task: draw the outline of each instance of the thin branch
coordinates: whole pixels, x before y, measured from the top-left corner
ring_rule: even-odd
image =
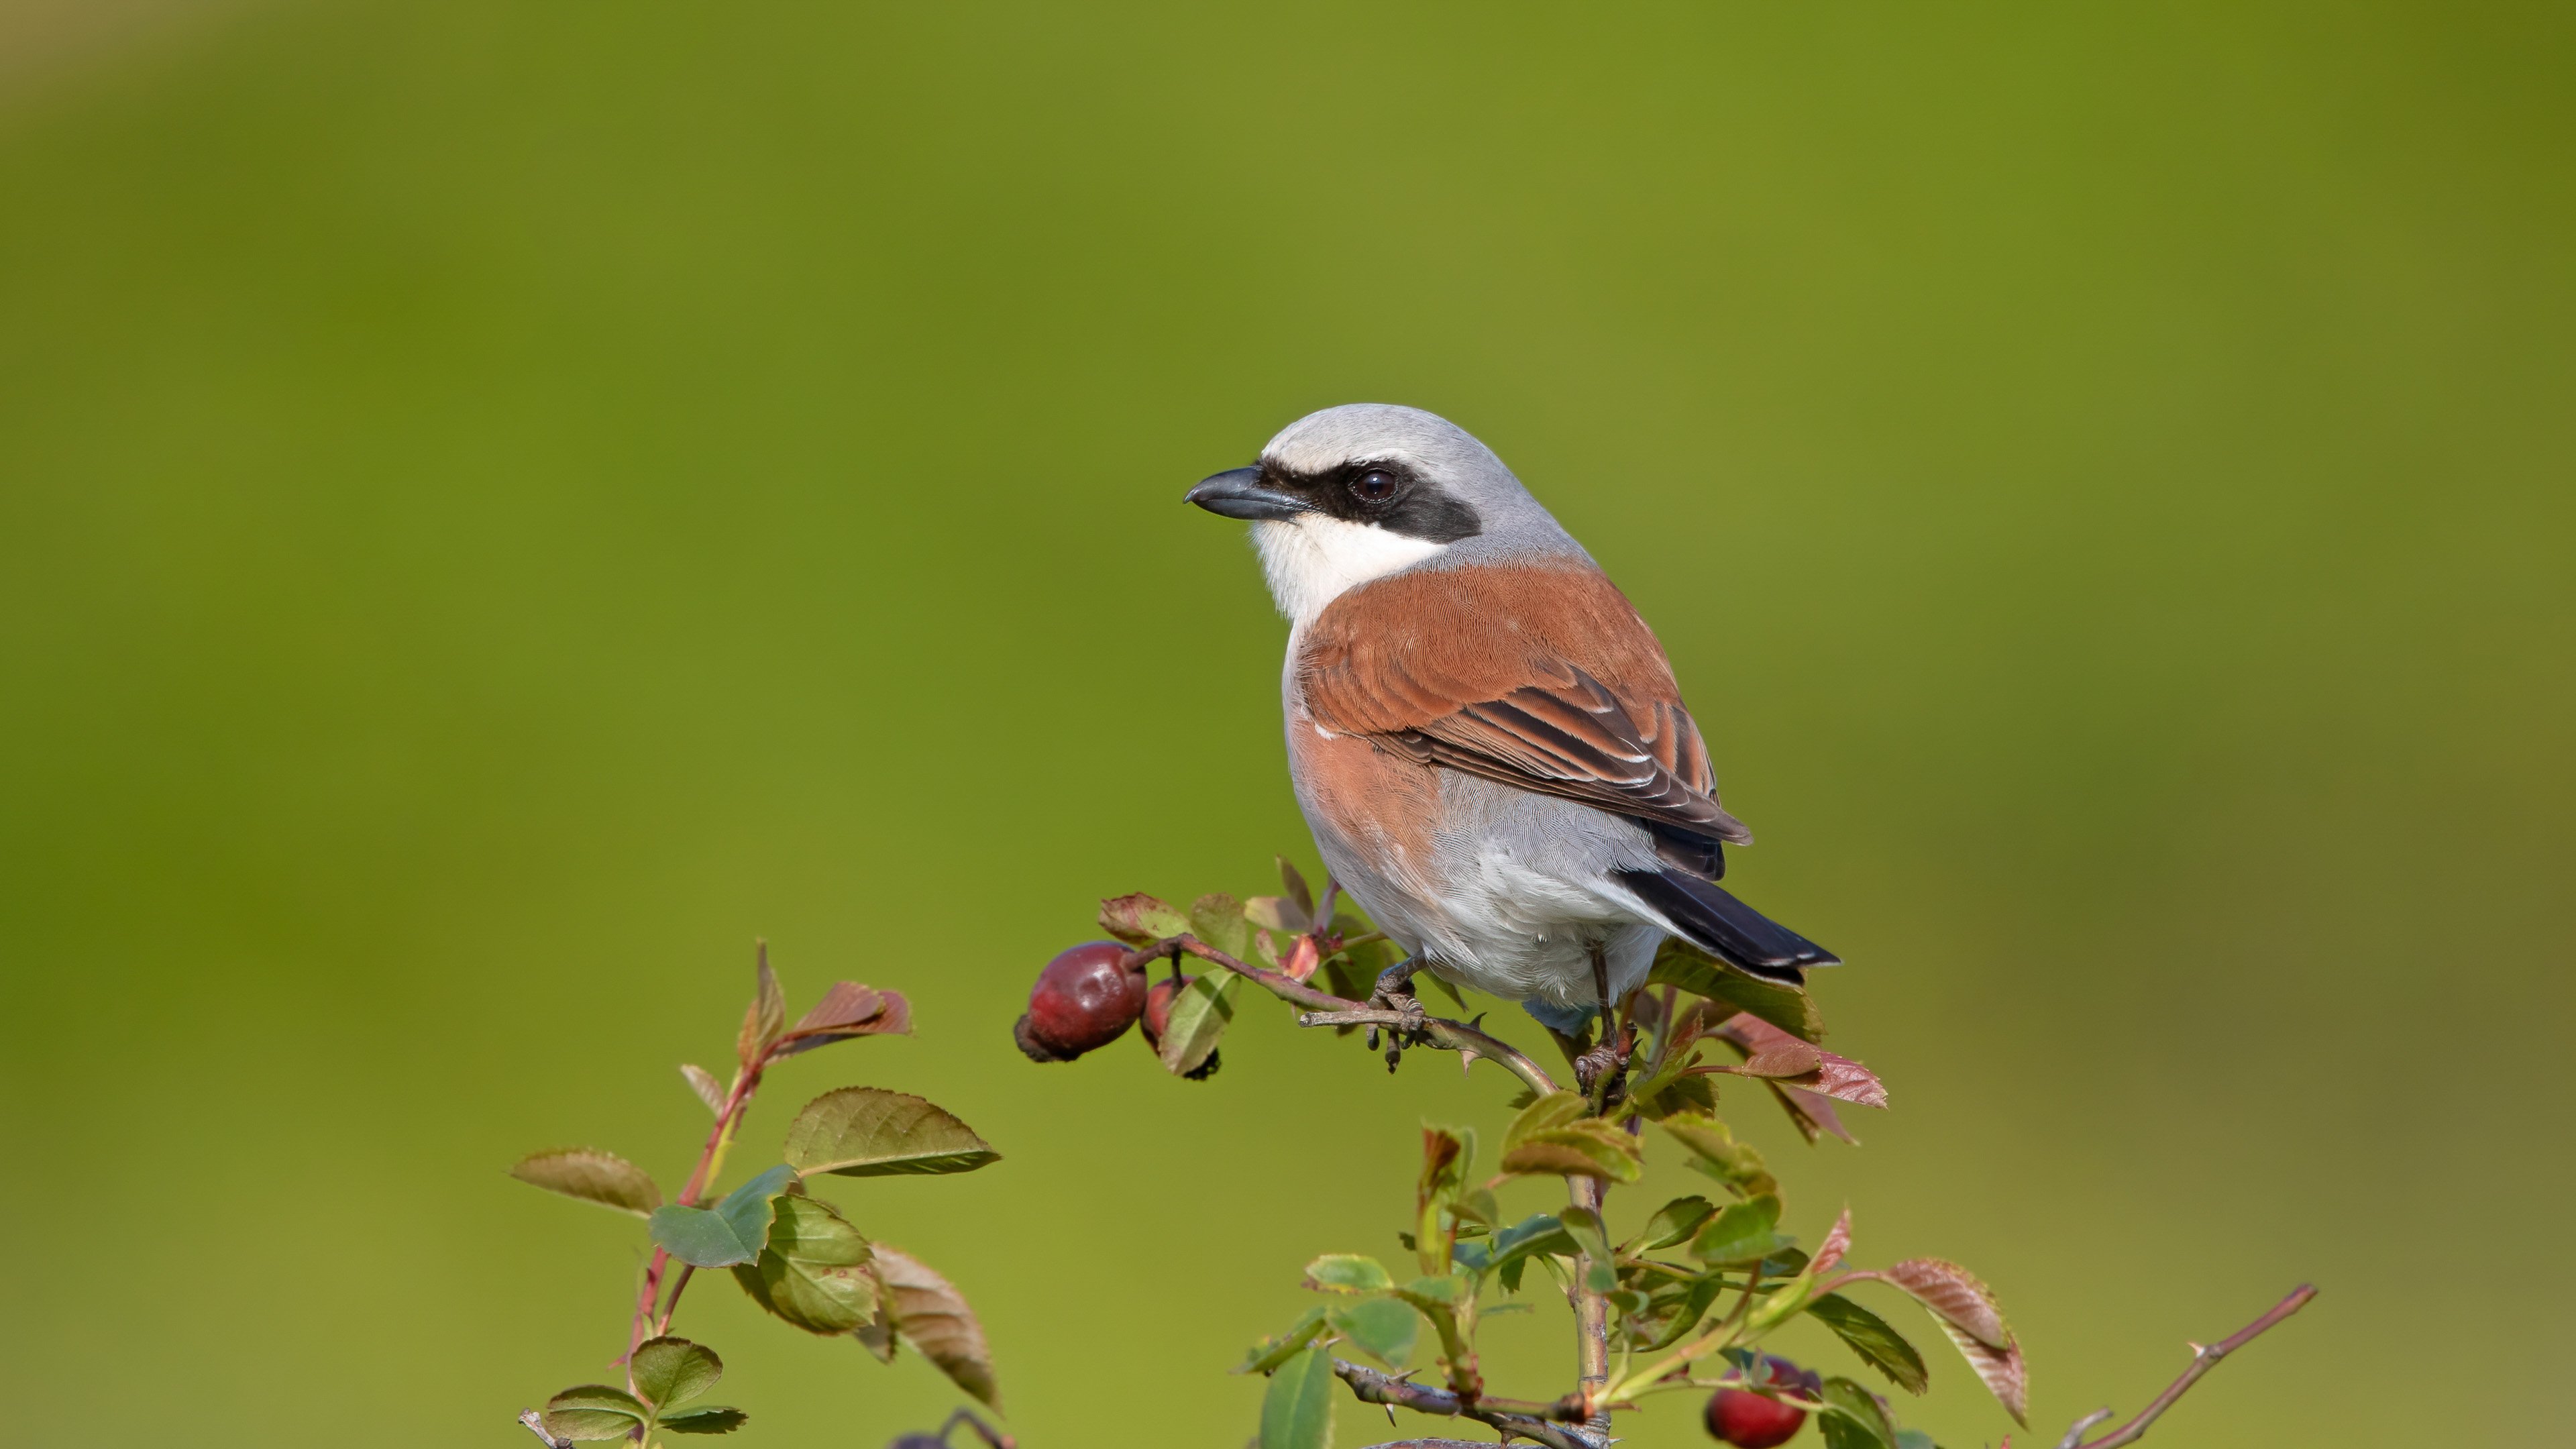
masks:
[[[518,1417],[519,1422],[551,1449],[571,1449],[575,1441],[568,1439],[557,1439],[544,1426],[541,1410],[527,1409],[522,1411]]]
[[[949,1436],[961,1423],[973,1429],[976,1435],[991,1449],[1017,1449],[1013,1437],[1003,1433],[987,1424],[971,1411],[961,1406],[956,1409],[934,1438],[945,1447]]]
[[[1592,1410],[1583,1417],[1606,1438],[1611,1416],[1604,1401],[1610,1377],[1609,1346],[1609,1310],[1605,1294],[1590,1287],[1589,1272],[1595,1264],[1587,1249],[1576,1256],[1570,1296],[1575,1313],[1578,1344],[1578,1405]],[[1602,1179],[1575,1175],[1567,1180],[1572,1205],[1590,1210],[1596,1222],[1607,1224],[1603,1214],[1607,1185]]]
[[[675,1201],[681,1205],[694,1205],[719,1169],[775,1050],[775,1044],[745,1068],[738,1071],[692,1172]],[[688,1269],[674,1286],[669,1304],[656,1312],[663,1281],[671,1259],[667,1250],[655,1247],[631,1321],[630,1340],[623,1362],[631,1359],[635,1349],[652,1336],[665,1331],[688,1279]],[[628,1383],[630,1390],[634,1387],[630,1368]]]
[[[1129,951],[1124,964],[1137,970],[1176,952],[1186,953],[1244,976],[1282,1000],[1312,1009],[1298,1019],[1301,1026],[1384,1025],[1410,1030],[1421,1044],[1493,1060],[1541,1095],[1558,1090],[1550,1077],[1518,1049],[1465,1023],[1434,1017],[1416,1017],[1341,998],[1275,971],[1242,961],[1189,935],[1180,935]]]
[[[2219,1361],[2305,1306],[2318,1292],[2312,1285],[2302,1285],[2257,1319],[2219,1344],[2204,1346],[2193,1344],[2194,1358],[2190,1366],[2136,1417],[2101,1439],[2079,1443],[2082,1430],[2110,1415],[2107,1409],[2083,1420],[2061,1441],[2060,1449],[2113,1449],[2141,1440],[2150,1426]]]
[[[2085,1433],[2100,1423],[2114,1417],[2114,1410],[2105,1406],[2085,1416],[2073,1424],[2059,1442],[2055,1449],[2078,1449]]]
[[[1608,1439],[1576,1424],[1551,1422],[1549,1418],[1511,1412],[1468,1401],[1450,1391],[1414,1384],[1367,1367],[1335,1358],[1333,1368],[1360,1401],[1407,1408],[1425,1414],[1473,1419],[1513,1436],[1529,1439],[1550,1449],[1606,1449]],[[1560,1407],[1550,1413],[1579,1413],[1579,1409]]]

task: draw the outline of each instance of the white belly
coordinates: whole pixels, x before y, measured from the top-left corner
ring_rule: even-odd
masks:
[[[1327,865],[1372,918],[1435,974],[1451,982],[1509,1000],[1540,1000],[1579,1009],[1599,1002],[1592,958],[1597,948],[1605,957],[1612,1001],[1643,983],[1665,931],[1642,916],[1607,876],[1611,870],[1654,865],[1651,840],[1634,824],[1589,807],[1442,770],[1439,820],[1425,860],[1384,858],[1369,843],[1342,835],[1308,813]]]

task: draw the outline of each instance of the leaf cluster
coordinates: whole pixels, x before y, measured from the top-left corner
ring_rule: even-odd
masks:
[[[1881,1270],[1852,1269],[1849,1211],[1809,1250],[1790,1232],[1781,1184],[1758,1149],[1738,1138],[1717,1111],[1720,1085],[1730,1077],[1758,1085],[1810,1144],[1830,1135],[1852,1141],[1842,1110],[1887,1105],[1886,1086],[1862,1064],[1826,1049],[1823,1019],[1805,990],[1753,978],[1682,942],[1666,941],[1643,988],[1600,1030],[1617,1033],[1628,1075],[1593,1093],[1530,1090],[1503,1135],[1494,1177],[1476,1179],[1477,1136],[1468,1129],[1425,1126],[1412,1217],[1397,1235],[1416,1260],[1404,1273],[1366,1254],[1328,1253],[1307,1264],[1303,1285],[1323,1296],[1282,1333],[1253,1346],[1236,1371],[1267,1375],[1261,1449],[1320,1449],[1340,1346],[1405,1375],[1425,1345],[1453,1413],[1484,1398],[1475,1342],[1483,1318],[1520,1307],[1535,1275],[1557,1293],[1603,1299],[1614,1361],[1606,1390],[1557,1402],[1584,1410],[1659,1392],[1735,1385],[1779,1396],[1818,1417],[1829,1449],[1921,1449],[1930,1440],[1901,1426],[1884,1401],[1850,1378],[1812,1379],[1813,1391],[1775,1388],[1750,1373],[1764,1341],[1800,1316],[1820,1323],[1895,1389],[1921,1394],[1931,1378],[1923,1356],[1899,1329],[1845,1290],[1876,1284],[1895,1288],[1922,1306],[2016,1420],[2027,1412],[2020,1351],[1988,1289],[1943,1260],[1912,1259]],[[1138,947],[1188,933],[1230,954],[1249,950],[1300,982],[1313,978],[1349,1002],[1366,1000],[1378,963],[1351,951],[1347,925],[1320,930],[1302,881],[1282,862],[1289,894],[1237,904],[1231,896],[1204,896],[1187,912],[1141,895],[1104,902],[1102,925]],[[1650,1136],[1715,1185],[1713,1192],[1670,1199],[1623,1237],[1584,1203],[1512,1218],[1499,1202],[1517,1181],[1592,1179],[1603,1188],[1640,1181]],[[1283,953],[1270,931],[1296,932]]]
[[[696,1269],[725,1269],[750,1300],[783,1323],[819,1336],[848,1337],[883,1362],[908,1342],[965,1393],[998,1408],[999,1388],[981,1325],[956,1287],[928,1265],[866,1235],[835,1205],[810,1191],[817,1179],[939,1175],[978,1170],[1000,1155],[955,1115],[917,1096],[870,1086],[841,1087],[810,1100],[788,1126],[777,1161],[711,1202],[704,1186],[718,1174],[765,1073],[779,1061],[832,1043],[912,1030],[911,1007],[899,993],[837,982],[805,1016],[789,1026],[783,992],[762,951],[755,990],[736,1038],[737,1069],[730,1084],[692,1064],[681,1075],[717,1119],[688,1186],[670,1202],[642,1168],[612,1153],[586,1148],[535,1152],[512,1166],[512,1176],[558,1194],[643,1217],[656,1253],[636,1319],[657,1333],[629,1354],[629,1386],[582,1385],[553,1396],[541,1418],[546,1433],[559,1440],[646,1438],[657,1428],[676,1433],[720,1433],[745,1422],[738,1409],[669,1410],[713,1384],[723,1368],[712,1350],[666,1334],[688,1273],[674,1279],[667,1300],[656,1298],[667,1260]]]

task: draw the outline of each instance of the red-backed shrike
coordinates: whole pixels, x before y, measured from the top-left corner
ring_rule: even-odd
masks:
[[[1571,1036],[1594,1011],[1644,982],[1663,937],[1675,934],[1760,979],[1793,983],[1836,958],[1722,890],[1723,844],[1750,844],[1751,832],[1720,806],[1706,746],[1683,702],[1661,645],[1628,600],[1487,446],[1443,418],[1404,406],[1357,404],[1323,410],[1294,422],[1263,447],[1258,464],[1213,475],[1189,490],[1186,500],[1223,516],[1249,520],[1270,588],[1291,625],[1283,684],[1288,756],[1296,794],[1325,864],[1412,962],[1451,982],[1524,1004],[1539,1021]]]

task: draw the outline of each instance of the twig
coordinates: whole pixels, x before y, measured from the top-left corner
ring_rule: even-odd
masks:
[[[541,1411],[534,1409],[524,1409],[517,1418],[519,1422],[551,1449],[572,1449],[575,1441],[568,1439],[557,1439],[544,1426]]]
[[[1360,1401],[1402,1407],[1426,1414],[1467,1418],[1554,1449],[1606,1449],[1607,1438],[1577,1424],[1551,1422],[1548,1418],[1506,1411],[1467,1401],[1446,1390],[1412,1384],[1382,1372],[1335,1358],[1333,1368]],[[1580,1411],[1560,1408],[1552,1413]],[[1427,1443],[1456,1442],[1432,1440]]]
[[[2179,1398],[2222,1359],[2305,1306],[2318,1292],[2312,1285],[2302,1285],[2268,1311],[2234,1335],[2212,1346],[2191,1345],[2195,1356],[2190,1366],[2136,1417],[2101,1439],[2080,1443],[2081,1432],[2110,1415],[2110,1409],[2102,1410],[2078,1423],[2060,1443],[2059,1449],[2113,1449],[2141,1440],[2150,1426]]]
[[[1609,1382],[1609,1313],[1605,1294],[1592,1288],[1588,1280],[1594,1262],[1587,1250],[1576,1255],[1572,1291],[1578,1341],[1578,1403],[1594,1407],[1587,1422],[1605,1436],[1610,1426],[1610,1412],[1602,1401]],[[1608,1184],[1600,1178],[1576,1175],[1567,1181],[1573,1205],[1590,1210],[1596,1223],[1607,1223],[1602,1214]]]
[[[1299,982],[1281,972],[1246,963],[1191,936],[1180,935],[1129,951],[1125,960],[1130,969],[1139,969],[1178,950],[1242,975],[1284,1001],[1312,1009],[1299,1017],[1300,1026],[1387,1025],[1410,1030],[1421,1044],[1493,1060],[1543,1096],[1558,1089],[1550,1077],[1518,1049],[1469,1025],[1447,1019],[1396,1013],[1344,998]]]
[[[675,1201],[681,1205],[694,1205],[719,1169],[775,1050],[775,1043],[737,1072],[693,1170]],[[694,1270],[685,1266],[666,1304],[657,1305],[664,1276],[670,1261],[669,1251],[656,1246],[634,1312],[625,1361],[646,1339],[665,1331]],[[634,1388],[630,1369],[628,1387]]]
[[[971,1411],[961,1406],[955,1409],[935,1437],[941,1445],[946,1445],[949,1436],[961,1423],[971,1428],[990,1449],[1016,1449],[1015,1440],[988,1425]]]
[[[2055,1449],[2079,1449],[2084,1434],[2093,1427],[2114,1416],[2114,1409],[2104,1407],[2089,1414],[2074,1423],[2058,1443]]]

